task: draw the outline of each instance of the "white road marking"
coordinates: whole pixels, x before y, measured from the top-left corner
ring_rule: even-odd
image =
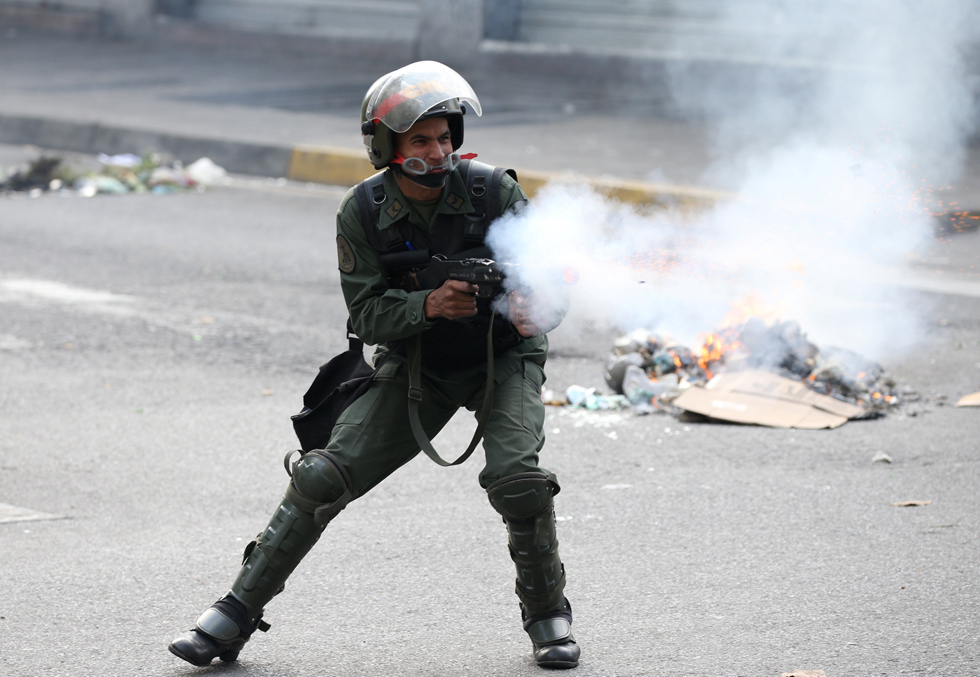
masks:
[[[73,286],[54,281],[31,279],[8,279],[0,281],[0,300],[21,300],[25,298],[33,298],[57,302],[72,305],[96,305],[131,302],[136,298],[131,296]]]
[[[65,518],[65,516],[41,512],[26,508],[0,503],[0,523],[20,522],[29,521],[56,520]]]

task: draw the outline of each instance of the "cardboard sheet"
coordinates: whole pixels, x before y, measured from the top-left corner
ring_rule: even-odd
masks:
[[[684,409],[713,418],[741,423],[762,425],[772,427],[810,429],[835,428],[864,412],[862,408],[812,391],[802,383],[763,371],[740,371],[715,376],[705,387],[693,386],[682,393],[672,404]]]

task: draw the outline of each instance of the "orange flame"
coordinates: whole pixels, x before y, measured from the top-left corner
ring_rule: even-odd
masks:
[[[703,343],[700,353],[697,358],[698,365],[705,371],[707,378],[711,378],[714,376],[710,365],[720,362],[726,353],[738,348],[741,344],[737,340],[730,343],[726,343],[726,339],[722,334],[710,333],[704,336]]]
[[[751,292],[733,303],[732,308],[723,318],[718,332],[701,335],[703,343],[700,353],[696,357],[697,364],[702,368],[709,379],[714,377],[712,366],[722,363],[725,354],[742,347],[735,330],[752,317],[758,317],[766,321],[776,321],[780,314],[780,309],[763,302],[756,293]],[[675,355],[675,363],[681,366]]]

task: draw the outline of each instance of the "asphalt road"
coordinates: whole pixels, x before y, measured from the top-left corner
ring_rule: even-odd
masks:
[[[332,220],[342,190],[266,184],[168,196],[0,198],[0,502],[53,514],[65,519],[0,523],[0,675],[40,675],[536,675],[519,616],[503,528],[477,483],[479,459],[445,470],[420,457],[342,513],[267,612],[273,630],[253,638],[238,663],[197,670],[167,653],[166,644],[231,584],[245,543],[264,527],[286,483],[280,457],[294,445],[289,419],[320,362],[342,349],[344,308],[337,282]],[[893,377],[929,397],[920,415],[850,423],[834,431],[807,431],[679,422],[671,417],[550,409],[544,463],[560,477],[559,532],[583,659],[576,675],[778,675],[800,669],[824,669],[827,675],[978,675],[980,410],[942,406],[980,387],[980,297],[927,294],[933,330],[915,352],[886,366]],[[548,383],[600,385],[607,335],[586,340],[557,333]],[[459,416],[437,440],[439,449],[462,449],[474,423]],[[930,498],[929,506],[897,509],[891,502]],[[977,247],[970,233],[947,247]],[[894,463],[871,462],[883,450]]]

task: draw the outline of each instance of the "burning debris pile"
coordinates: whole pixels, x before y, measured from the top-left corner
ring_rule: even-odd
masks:
[[[706,336],[703,344],[697,352],[680,345],[674,345],[658,335],[640,330],[616,341],[613,355],[607,366],[606,384],[616,392],[624,394],[634,405],[649,402],[653,408],[667,408],[680,391],[691,385],[704,385],[721,372],[762,370],[805,383],[814,392],[862,407],[868,417],[880,415],[900,402],[895,383],[885,375],[881,366],[851,351],[833,347],[822,350],[809,341],[796,322],[785,321],[768,324],[758,317],[751,317],[745,322]]]
[[[768,322],[754,316],[704,337],[703,344],[696,350],[672,342],[666,337],[641,329],[617,340],[605,371],[605,382],[614,395],[604,396],[595,391],[572,386],[564,399],[546,391],[544,398],[548,404],[569,404],[595,409],[618,409],[628,405],[641,414],[659,411],[675,415],[692,412],[739,421],[778,425],[787,420],[787,427],[834,427],[850,419],[874,418],[921,399],[911,388],[899,389],[881,366],[850,350],[830,347],[821,349],[809,341],[797,322],[787,321]],[[758,414],[762,409],[785,410],[779,415]],[[717,407],[730,412],[718,413]]]
[[[39,197],[46,192],[55,192],[67,196],[93,197],[98,194],[113,194],[142,193],[167,194],[185,190],[202,190],[223,180],[228,173],[205,156],[185,167],[178,161],[166,164],[159,155],[147,153],[141,157],[129,154],[111,156],[99,155],[100,168],[96,170],[80,170],[70,167],[60,158],[43,156],[22,167],[5,172],[0,168],[0,194],[19,192],[26,192],[32,197]]]

